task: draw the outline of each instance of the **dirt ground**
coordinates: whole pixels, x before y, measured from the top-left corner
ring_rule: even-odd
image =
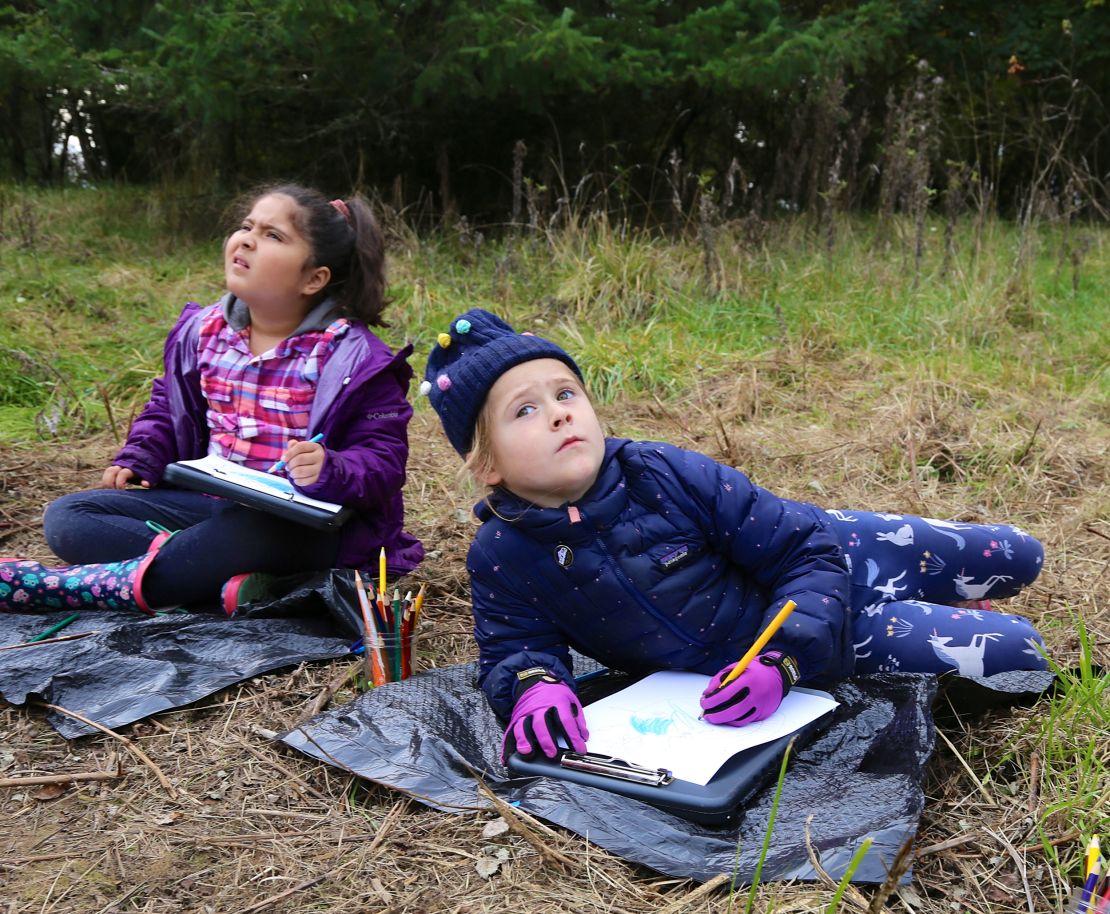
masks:
[[[130,746],[104,734],[67,742],[45,723],[42,708],[0,706],[0,778],[120,770],[119,776],[62,785],[0,788],[0,914],[67,912],[346,912],[480,914],[487,912],[719,912],[743,910],[746,895],[664,877],[615,858],[579,837],[518,815],[505,831],[495,811],[440,812],[269,743],[264,732],[284,730],[322,706],[351,699],[346,660],[265,675],[123,729]],[[732,463],[778,493],[828,506],[900,510],[971,521],[992,518],[1015,522],[1044,540],[1048,558],[1040,581],[1012,604],[1041,627],[1054,659],[1066,668],[1077,660],[1076,614],[1082,614],[1104,667],[1110,642],[1110,436],[1105,409],[1081,397],[1046,403],[1039,392],[995,389],[975,379],[958,388],[881,365],[804,352],[795,358],[741,363],[730,376],[704,380],[681,398],[616,404],[602,411],[613,433],[670,440]],[[1044,705],[972,719],[949,718],[939,727],[911,884],[873,908],[928,913],[1061,910],[1066,890],[1038,835],[1073,860],[1081,837],[1069,805],[1066,773],[1050,771],[1019,737]],[[454,479],[457,460],[426,409],[413,422],[409,489],[410,528],[425,542],[430,558],[415,575],[430,587],[420,664],[427,668],[473,659],[463,558],[472,532],[470,502]],[[95,484],[115,445],[105,437],[0,453],[0,551],[47,559],[40,532],[42,506],[56,495]],[[833,892],[828,884],[761,885],[754,908],[787,912],[825,911]],[[847,894],[840,910],[867,911],[873,887]],[[776,367],[818,363],[811,372]]]

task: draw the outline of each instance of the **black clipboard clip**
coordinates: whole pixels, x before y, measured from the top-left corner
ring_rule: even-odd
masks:
[[[559,759],[559,764],[562,768],[590,773],[626,781],[660,787],[668,786],[674,779],[672,772],[665,768],[650,769],[613,757],[597,753],[583,752],[563,752]]]

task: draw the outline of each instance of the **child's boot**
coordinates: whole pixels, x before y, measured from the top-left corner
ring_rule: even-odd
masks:
[[[142,594],[142,581],[160,548],[174,534],[163,531],[155,537],[146,553],[134,559],[105,563],[49,567],[32,560],[0,559],[0,610],[14,611],[68,609],[138,609],[149,615],[155,614]]]
[[[232,577],[221,587],[221,604],[229,617],[234,616],[242,606],[254,601],[272,598],[279,595],[279,590],[276,586],[278,576],[260,572],[239,574]]]

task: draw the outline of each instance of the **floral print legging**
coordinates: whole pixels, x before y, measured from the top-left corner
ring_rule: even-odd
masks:
[[[1043,546],[1034,538],[1015,526],[958,523],[900,514],[828,510],[829,521],[839,536],[849,563],[852,583],[852,631],[857,673],[886,671],[948,673],[982,677],[1009,670],[1043,669],[1047,666],[1041,636],[1026,618],[976,606],[957,608],[954,603],[977,603],[1015,595],[1037,578],[1043,563]]]

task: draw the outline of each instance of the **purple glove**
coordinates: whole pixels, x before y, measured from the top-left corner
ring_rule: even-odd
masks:
[[[553,759],[559,750],[555,740],[564,736],[572,751],[586,752],[586,741],[589,736],[582,707],[575,692],[566,684],[548,675],[522,692],[514,705],[509,723],[503,738],[501,756],[502,764],[506,764],[509,756],[515,751],[525,758],[531,758],[540,752]]]
[[[721,682],[737,664],[731,664],[720,671],[711,679],[700,699],[700,705],[703,710],[703,719],[712,724],[735,726],[744,726],[767,718],[778,708],[790,688],[798,680],[798,669],[795,660],[777,651],[772,651],[760,655],[733,681],[722,687]]]

